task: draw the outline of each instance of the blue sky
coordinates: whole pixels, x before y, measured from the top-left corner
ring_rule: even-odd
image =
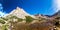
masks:
[[[22,8],[28,13],[33,15],[34,14],[39,14],[37,13],[41,14],[48,15],[53,15],[55,12],[54,8],[51,7],[53,7],[52,4],[53,6],[53,1],[51,0],[0,0],[0,4],[1,3],[3,7],[3,11],[7,13],[9,13],[18,6],[21,8]]]

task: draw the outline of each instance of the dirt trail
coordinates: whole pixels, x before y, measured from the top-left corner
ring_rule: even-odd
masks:
[[[60,28],[58,27],[56,28],[59,30],[60,30]]]

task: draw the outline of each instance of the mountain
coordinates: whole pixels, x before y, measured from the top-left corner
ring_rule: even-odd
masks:
[[[7,16],[11,16],[12,15],[16,16],[20,18],[23,18],[24,20],[25,16],[29,16],[33,17],[35,16],[31,15],[25,11],[21,8],[17,7],[17,8],[10,12]]]
[[[52,20],[58,17],[60,17],[60,10],[54,14],[50,16],[51,15],[46,15],[40,14],[36,14],[35,17],[40,18],[40,17],[43,18],[47,19]]]
[[[50,18],[42,14],[37,14],[33,16],[37,17],[35,19],[46,18],[44,19],[48,19]]]
[[[60,10],[55,14],[53,14],[60,17]]]
[[[60,17],[60,10],[53,15],[51,17],[55,16],[56,17]]]
[[[31,15],[25,11],[21,8],[18,7],[12,11],[8,14],[5,16],[12,16],[12,15],[16,16],[20,18],[23,18],[24,20],[25,16],[30,16],[34,18],[41,18],[39,17],[43,18],[50,19],[57,17],[56,16],[60,17],[60,9],[58,12],[51,16],[47,15],[39,14]]]

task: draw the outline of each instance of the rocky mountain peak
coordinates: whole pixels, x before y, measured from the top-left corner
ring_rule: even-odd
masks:
[[[19,18],[23,18],[24,20],[25,16],[27,16],[31,15],[26,12],[21,8],[17,7],[17,8],[10,12],[9,15],[13,15],[19,17]]]
[[[34,17],[35,16],[31,15],[25,11],[23,11],[25,10],[19,7],[17,7],[17,8],[10,12],[7,16],[12,16],[13,15],[19,17],[17,18],[21,18],[24,19],[26,15],[27,16],[30,16],[34,18]]]

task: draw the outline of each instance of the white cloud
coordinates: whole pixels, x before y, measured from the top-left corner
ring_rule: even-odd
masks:
[[[0,4],[0,17],[7,15],[5,14],[7,13],[3,12],[3,8],[1,2]]]
[[[60,10],[60,0],[57,0],[57,10]]]
[[[7,14],[5,13],[0,11],[0,17],[4,16],[5,15]]]
[[[53,5],[56,13],[57,12],[60,10],[60,0],[53,0]]]

